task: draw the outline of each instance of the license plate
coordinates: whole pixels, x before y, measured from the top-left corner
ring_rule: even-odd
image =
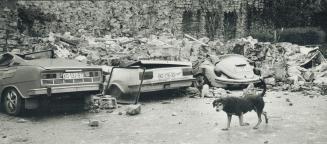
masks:
[[[83,73],[64,73],[63,75],[63,79],[76,79],[83,78]]]
[[[176,79],[182,77],[182,71],[179,69],[175,70],[161,70],[157,72],[155,72],[154,76],[159,80],[171,80]]]

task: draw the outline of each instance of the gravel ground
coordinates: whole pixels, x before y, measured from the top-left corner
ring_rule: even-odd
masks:
[[[62,110],[54,112],[47,111],[46,113],[37,111],[32,111],[22,117],[14,117],[1,113],[0,116],[0,144],[7,144],[21,143],[26,144],[129,144],[149,144],[156,143],[179,144],[198,144],[237,143],[250,144],[255,143],[299,144],[322,144],[327,142],[327,96],[306,96],[301,93],[279,92],[268,92],[265,98],[266,105],[265,110],[268,112],[269,124],[262,123],[257,131],[252,128],[258,120],[254,111],[245,115],[245,121],[250,123],[250,126],[242,127],[238,126],[238,117],[233,117],[230,131],[224,131],[220,130],[226,126],[227,119],[225,112],[216,112],[212,107],[211,102],[215,99],[207,98],[202,99],[177,96],[167,96],[167,98],[153,99],[153,97],[141,101],[142,105],[142,110],[141,114],[134,116],[126,116],[124,110],[127,106],[123,105],[111,113],[107,111],[102,111],[99,113],[90,113],[79,110],[75,111],[67,110]],[[98,120],[101,124],[97,127],[92,127],[88,126],[89,120]],[[232,92],[239,96],[241,92]],[[124,114],[119,115],[120,111]],[[286,99],[290,99],[288,103]]]

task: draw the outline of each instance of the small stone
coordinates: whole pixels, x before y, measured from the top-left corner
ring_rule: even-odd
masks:
[[[314,98],[314,96],[312,95],[308,96],[311,98]]]
[[[292,106],[293,104],[294,103],[289,103],[289,106]]]
[[[178,122],[178,124],[182,124],[182,122]]]
[[[2,138],[7,138],[7,136],[2,136]]]
[[[161,104],[171,104],[173,102],[169,101],[165,101],[161,102]]]
[[[114,111],[112,110],[107,110],[106,113],[112,113]]]
[[[264,144],[268,144],[269,142],[270,141],[265,141]]]
[[[288,98],[286,98],[286,102],[290,102],[290,99]]]
[[[20,119],[16,121],[18,122],[16,123],[26,123],[28,121],[24,119]]]
[[[177,113],[174,112],[173,114],[172,112],[172,116],[177,116]]]
[[[118,112],[118,115],[122,115],[123,113],[122,112]]]
[[[277,96],[276,98],[281,98],[281,96]]]
[[[219,123],[215,122],[215,126],[218,126],[218,124]]]
[[[136,115],[140,113],[141,113],[141,105],[139,104],[135,104],[137,105],[129,105],[126,110],[126,114],[131,115]]]
[[[94,127],[98,127],[99,125],[99,121],[97,120],[90,120],[89,122],[89,126]]]

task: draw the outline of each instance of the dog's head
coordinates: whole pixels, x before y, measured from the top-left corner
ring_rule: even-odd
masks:
[[[223,104],[224,100],[221,98],[214,100],[212,104],[214,109],[215,107],[216,109],[217,113],[218,112],[222,110],[223,108]]]

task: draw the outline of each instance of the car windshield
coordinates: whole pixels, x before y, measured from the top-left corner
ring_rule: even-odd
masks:
[[[19,54],[20,57],[26,60],[39,59],[50,58],[54,58],[54,51],[52,50],[43,50],[45,51],[41,51],[29,53],[23,54]]]

